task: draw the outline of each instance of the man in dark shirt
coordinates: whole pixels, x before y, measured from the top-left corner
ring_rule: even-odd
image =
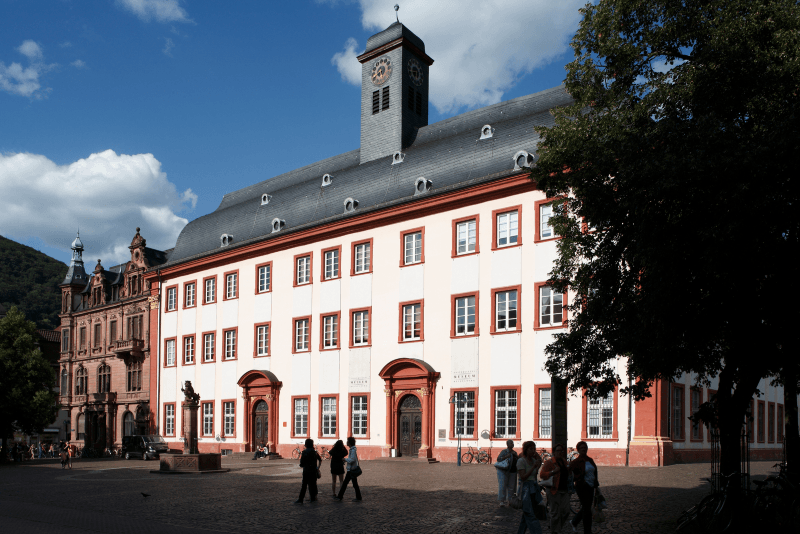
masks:
[[[305,439],[305,450],[301,453],[300,466],[303,470],[302,483],[301,491],[298,500],[293,504],[302,504],[308,487],[310,495],[310,501],[313,502],[317,500],[316,498],[318,493],[317,486],[317,481],[322,460],[314,448],[314,443],[312,439]]]

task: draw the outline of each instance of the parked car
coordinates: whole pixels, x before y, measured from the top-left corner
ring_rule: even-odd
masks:
[[[140,457],[146,460],[159,458],[160,453],[165,453],[169,450],[166,443],[160,436],[154,435],[135,435],[123,437],[122,446],[122,454],[126,460],[136,457]]]

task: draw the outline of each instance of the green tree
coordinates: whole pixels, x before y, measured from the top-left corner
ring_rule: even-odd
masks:
[[[39,432],[54,420],[57,414],[57,394],[54,390],[55,382],[55,374],[49,362],[45,360],[36,344],[37,336],[35,323],[26,320],[24,314],[14,306],[0,322],[0,436],[3,442],[3,448],[7,447],[7,440],[16,429],[29,434]]]
[[[612,365],[621,354],[627,357],[628,374],[637,380],[620,390],[642,399],[655,379],[673,379],[683,373],[696,372],[702,379],[719,376],[716,412],[720,429],[723,473],[739,471],[739,435],[748,404],[761,378],[779,375],[784,368],[795,367],[798,347],[797,269],[792,258],[799,258],[800,113],[798,108],[800,80],[800,9],[796,0],[601,0],[582,9],[583,20],[571,43],[577,58],[567,66],[566,88],[575,104],[554,112],[555,126],[540,129],[539,159],[530,176],[559,207],[552,221],[562,239],[558,243],[558,258],[550,275],[553,285],[580,297],[571,306],[570,328],[547,347],[547,370],[568,379],[571,388],[587,387],[592,395],[607,393],[620,379]],[[583,221],[597,232],[582,231]]]

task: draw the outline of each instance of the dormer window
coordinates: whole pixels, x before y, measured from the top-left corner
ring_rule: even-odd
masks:
[[[328,186],[332,184],[332,175],[328,174],[325,174],[322,178],[322,187]]]
[[[285,221],[281,219],[277,218],[274,218],[272,222],[272,233],[279,232],[285,225]]]
[[[261,205],[267,205],[272,197],[271,195],[264,193],[261,197]]]
[[[358,205],[358,201],[353,199],[354,198],[347,198],[344,202],[344,207],[345,213],[349,213],[355,211]]]
[[[233,236],[228,234],[222,234],[221,238],[220,236],[221,242],[221,246],[223,247],[227,246],[231,244],[233,240]]]

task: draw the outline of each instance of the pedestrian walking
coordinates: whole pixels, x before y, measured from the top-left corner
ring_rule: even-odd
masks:
[[[547,480],[552,484],[548,489],[547,501],[549,514],[550,532],[559,533],[568,520],[570,511],[569,506],[568,480],[569,474],[566,459],[566,447],[562,444],[557,444],[553,450],[554,455],[543,464],[540,471],[541,485]]]
[[[591,534],[592,528],[592,506],[594,494],[596,489],[599,485],[598,472],[597,467],[593,459],[588,456],[588,446],[586,442],[580,441],[576,446],[579,456],[571,461],[569,467],[569,471],[573,476],[573,481],[575,489],[580,501],[581,509],[571,521],[573,532],[577,532],[577,525],[583,520],[583,530],[584,534]]]
[[[55,447],[54,443],[51,443],[49,447],[49,457],[51,458],[55,458]]]
[[[526,530],[530,530],[532,534],[542,534],[541,524],[534,512],[534,506],[538,505],[541,501],[541,497],[539,488],[536,482],[536,473],[541,465],[541,460],[536,452],[535,443],[532,441],[526,441],[522,447],[522,453],[517,462],[517,471],[521,482],[519,495],[522,502],[522,515],[517,534],[524,534]]]
[[[516,464],[519,457],[514,450],[514,441],[509,439],[506,443],[507,447],[498,456],[495,464],[498,482],[498,495],[497,499],[501,506],[507,506],[511,497],[514,493],[516,489],[517,470]]]
[[[319,470],[321,466],[322,460],[314,448],[314,443],[312,439],[305,439],[305,450],[301,453],[300,466],[303,470],[301,491],[298,500],[293,504],[303,504],[307,488],[310,495],[310,502],[316,501],[318,492],[317,485],[317,479],[321,476]]]
[[[360,474],[360,466],[357,455],[357,449],[355,439],[353,436],[347,438],[347,446],[349,447],[349,451],[348,455],[345,459],[347,472],[336,499],[341,502],[344,494],[349,482],[352,481],[356,496],[354,501],[361,501],[362,498],[357,479]]]
[[[338,440],[329,452],[330,458],[330,470],[332,477],[332,493],[335,498],[337,496],[336,481],[338,476],[340,488],[342,486],[344,477],[345,469],[344,467],[345,463],[344,458],[348,455],[348,451],[341,440]]]

